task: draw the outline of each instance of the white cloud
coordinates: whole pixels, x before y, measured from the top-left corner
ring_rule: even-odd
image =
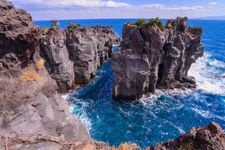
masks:
[[[143,5],[140,7],[152,9],[167,10],[175,10],[180,11],[178,10],[185,11],[197,11],[202,10],[205,8],[202,6],[197,6],[199,5],[195,6],[186,6],[172,7],[161,4],[145,4],[147,5]]]
[[[111,1],[103,2],[104,6],[109,7],[117,8],[122,7],[130,7],[130,5],[126,3],[118,2],[117,2],[110,0]]]
[[[100,18],[150,18],[154,17],[167,18],[173,18],[179,16],[197,17],[217,15],[224,15],[224,10],[218,9],[209,9],[209,5],[219,5],[215,1],[217,0],[210,0],[206,3],[201,6],[199,5],[176,5],[168,4],[168,5],[161,3],[152,3],[154,4],[149,3],[141,5],[132,5],[123,1],[125,0],[11,0],[15,5],[16,7],[23,8],[27,10],[31,13],[35,20],[40,20],[63,19],[77,19]]]
[[[213,1],[211,3],[210,1],[208,5],[209,7],[210,8],[214,8],[217,4],[217,2]]]
[[[129,4],[121,2],[117,2],[110,0],[105,1],[101,0],[12,0],[12,2],[18,3],[29,4],[33,4],[46,6],[61,7],[59,8],[66,7],[71,7],[75,6],[82,7],[109,7],[114,8],[127,7],[131,6]]]

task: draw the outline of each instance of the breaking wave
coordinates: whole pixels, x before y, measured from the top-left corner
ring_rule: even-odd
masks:
[[[224,62],[213,59],[211,55],[207,54],[202,57],[203,58],[198,59],[196,63],[192,65],[192,66],[189,72],[189,75],[194,76],[196,80],[197,84],[197,89],[201,90],[205,92],[214,94],[221,95],[225,96],[225,77],[223,76],[225,72],[225,64]]]

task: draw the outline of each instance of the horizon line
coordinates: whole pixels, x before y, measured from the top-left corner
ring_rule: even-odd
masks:
[[[62,19],[47,19],[49,20],[43,19],[44,20],[40,19],[33,19],[34,23],[36,21],[47,21],[56,20],[61,21],[76,20],[120,20],[129,19],[133,20],[138,19],[151,19],[155,17],[145,18],[140,17],[138,18],[81,18],[77,19],[79,18],[67,19],[68,18]],[[224,18],[220,19],[216,18],[217,17],[224,17],[224,16],[210,16],[206,17],[200,17],[194,18],[190,17],[190,19],[188,16],[188,20],[199,20],[212,21],[210,20],[219,21],[225,21],[225,18],[223,19]],[[158,18],[161,20],[176,19],[176,17],[174,18]],[[215,17],[214,19],[213,17],[214,17]]]

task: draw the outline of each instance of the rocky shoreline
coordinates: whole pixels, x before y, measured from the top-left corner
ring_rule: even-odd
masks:
[[[71,25],[65,30],[61,30],[55,26],[50,29],[44,34],[38,27],[33,24],[31,16],[25,11],[14,7],[12,3],[6,0],[0,0],[0,98],[0,149],[6,150],[11,149],[25,149],[34,150],[39,149],[52,150],[58,149],[67,150],[71,149],[90,150],[100,149],[104,150],[113,149],[123,150],[132,149],[140,149],[136,144],[123,144],[117,148],[112,147],[107,144],[95,141],[90,136],[86,128],[76,116],[70,114],[68,102],[64,99],[60,93],[66,93],[75,88],[87,84],[94,76],[99,65],[112,56],[112,45],[119,42],[120,40],[111,27],[103,27],[99,26],[93,27],[83,27]],[[225,149],[225,135],[220,126],[214,122],[205,127],[191,130],[191,132],[186,134],[175,140],[167,143],[159,144],[154,147],[150,147],[146,149],[176,149],[180,148],[205,149],[214,149],[219,150]],[[187,148],[183,146],[192,146]]]

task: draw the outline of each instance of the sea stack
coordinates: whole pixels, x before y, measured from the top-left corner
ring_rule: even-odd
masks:
[[[101,26],[87,27],[83,27],[77,24],[71,24],[64,30],[60,29],[56,26],[52,27],[45,32],[43,32],[43,37],[40,45],[41,55],[45,58],[46,62],[46,66],[52,78],[56,80],[60,93],[66,93],[78,86],[83,86],[90,82],[90,80],[94,78],[96,73],[99,66],[103,63],[109,58],[111,58],[113,45],[120,42],[119,36],[114,32],[112,26]]]
[[[204,50],[202,43],[201,45],[202,29],[199,27],[188,27],[188,21],[187,17],[182,18],[178,17],[174,20],[168,20],[167,24],[164,26],[158,18],[152,19],[149,21],[139,20],[135,23],[128,23],[124,25],[121,47],[119,51],[112,57],[112,65],[114,76],[114,97],[118,99],[134,100],[141,98],[144,94],[153,93],[156,88],[163,89],[186,88],[196,88],[195,78],[186,76],[191,66],[199,57],[203,56]]]

